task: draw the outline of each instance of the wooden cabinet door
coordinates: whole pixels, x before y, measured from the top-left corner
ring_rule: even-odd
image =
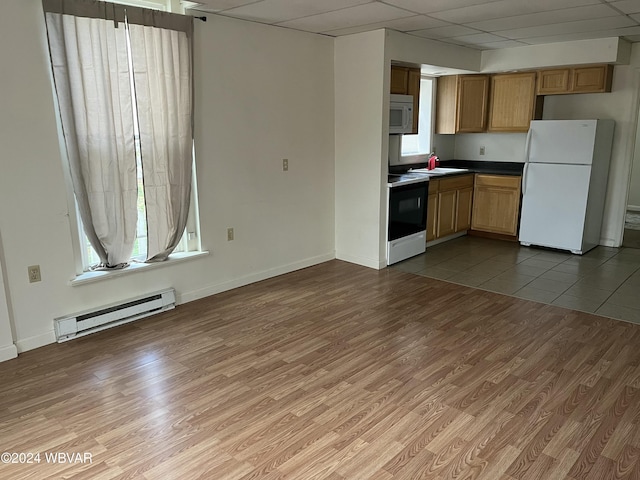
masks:
[[[393,94],[407,94],[409,68],[405,67],[393,66],[392,65],[391,70],[390,93]]]
[[[436,221],[438,210],[438,193],[428,194],[427,214],[426,240],[429,241],[436,239],[437,230],[437,226]]]
[[[517,226],[520,203],[520,176],[512,176],[483,175],[478,174],[476,178],[473,200],[472,229],[476,230],[513,236],[517,234]]]
[[[574,68],[571,83],[571,93],[598,93],[611,91],[611,85],[613,65],[597,65],[595,66]]]
[[[436,118],[435,133],[440,134],[452,134],[456,133],[457,99],[457,76],[443,76],[436,79]]]
[[[537,95],[561,94],[569,92],[570,84],[569,82],[570,78],[570,69],[568,68],[562,69],[542,70],[538,72],[537,85]]]
[[[412,68],[408,70],[407,89],[407,94],[413,96],[413,134],[417,134],[419,125],[419,115],[420,93],[420,89],[421,73],[419,68]]]
[[[449,191],[438,192],[438,207],[437,224],[436,237],[443,237],[455,233],[456,217],[457,190],[449,190]]]
[[[492,76],[491,101],[488,130],[495,132],[528,132],[530,121],[534,118],[535,102],[536,72],[525,72],[510,74],[497,74]]]
[[[471,227],[471,220],[473,196],[473,186],[468,188],[462,189],[457,191],[457,206],[455,230],[457,232],[467,230]]]
[[[456,132],[464,133],[481,132],[485,131],[486,125],[489,83],[489,77],[486,75],[461,75],[458,80],[457,113]]]

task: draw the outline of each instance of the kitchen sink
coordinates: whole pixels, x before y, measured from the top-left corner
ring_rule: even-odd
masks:
[[[410,171],[410,173],[414,172],[423,174],[434,175],[445,175],[449,174],[467,172],[469,169],[459,168],[442,167],[438,167],[431,170],[425,169],[427,168],[421,169],[414,169]]]

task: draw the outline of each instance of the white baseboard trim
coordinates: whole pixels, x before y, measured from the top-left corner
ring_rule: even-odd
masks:
[[[176,304],[181,304],[186,303],[236,288],[277,276],[329,261],[335,259],[335,254],[333,252],[309,258],[296,262],[255,273],[217,284],[207,286],[201,289],[189,292],[181,293],[176,292]]]
[[[600,239],[599,245],[607,247],[611,247],[618,248],[621,246],[621,243],[616,241],[616,240],[608,238],[604,239]]]
[[[49,332],[35,336],[30,337],[16,341],[17,352],[21,353],[41,347],[50,344],[56,343],[56,339],[54,330],[50,330]]]
[[[640,206],[630,205],[628,205],[627,208],[628,211],[640,212]]]
[[[17,345],[11,344],[6,346],[0,347],[0,362],[3,362],[17,357],[18,353],[16,346]]]
[[[381,261],[374,259],[366,258],[348,254],[340,253],[336,253],[336,259],[341,260],[370,268],[379,270],[387,267],[386,258]]]

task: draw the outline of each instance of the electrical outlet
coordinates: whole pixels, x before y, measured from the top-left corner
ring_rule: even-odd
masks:
[[[479,153],[481,155],[485,155],[485,146],[480,146]]]
[[[28,273],[29,281],[30,283],[39,282],[41,281],[41,277],[40,266],[38,265],[28,266]]]
[[[289,162],[286,158],[282,160],[283,164],[282,165],[283,171],[288,171],[289,167]]]
[[[229,241],[233,241],[234,239],[234,229],[232,228],[228,228],[227,231],[227,240]]]

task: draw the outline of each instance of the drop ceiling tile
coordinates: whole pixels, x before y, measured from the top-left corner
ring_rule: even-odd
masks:
[[[416,12],[425,14],[447,10],[466,7],[475,5],[491,3],[496,0],[432,0],[428,1],[422,0],[385,0],[385,3]]]
[[[598,31],[637,25],[632,19],[622,16],[617,17],[610,17],[599,19],[587,20],[572,22],[567,22],[555,24],[509,30],[504,30],[499,32],[500,35],[511,39],[526,39],[530,38],[568,35],[573,33],[590,32],[594,34]],[[596,35],[588,38],[594,38],[599,35]]]
[[[500,41],[483,44],[481,45],[483,49],[498,49],[524,46],[528,45],[519,41],[511,40],[504,40]]]
[[[248,20],[266,23],[280,23],[286,21],[337,10],[371,2],[371,0],[324,0],[321,2],[314,0],[263,0],[258,2],[242,6],[224,11],[222,14]]]
[[[608,4],[614,7],[626,14],[636,13],[640,13],[640,0],[623,0],[619,1],[612,1]]]
[[[414,31],[410,32],[414,35],[426,38],[438,39],[456,37],[484,33],[478,30],[469,28],[461,25],[450,25],[423,30]]]
[[[292,20],[286,22],[278,23],[279,26],[314,32],[321,32],[369,24],[412,16],[411,12],[381,3],[374,2],[334,11]]]
[[[364,25],[342,29],[326,31],[321,33],[336,36],[345,35],[383,28],[388,28],[402,32],[406,32],[414,30],[418,30],[448,25],[448,23],[423,15],[416,15],[408,17]]]
[[[505,40],[506,38],[495,35],[488,33],[479,33],[477,34],[467,35],[463,36],[455,37],[450,38],[449,40],[460,44],[467,45],[478,45]]]
[[[428,1],[422,0],[385,0],[385,3],[409,10],[419,13],[427,13],[440,12],[462,8],[471,7],[477,5],[481,5],[494,3],[497,0],[432,0]]]
[[[603,4],[599,4],[580,7],[520,15],[464,24],[468,27],[490,32],[494,32],[502,30],[508,30],[558,23],[591,19],[619,15],[616,11],[608,6]]]
[[[636,26],[634,27],[629,27],[597,31],[592,31],[554,35],[522,39],[520,41],[531,45],[580,40],[616,37],[625,36],[640,35],[640,26]]]
[[[256,3],[260,3],[260,1],[252,0],[194,0],[200,4],[196,9],[202,11],[214,12],[218,12],[232,8],[238,7],[243,5]]]
[[[572,7],[577,6],[582,6],[586,4],[598,4],[600,0],[538,0],[534,1],[528,0],[499,0],[491,3],[478,5],[432,13],[430,15],[436,18],[453,23],[468,23],[499,18],[514,16]]]

